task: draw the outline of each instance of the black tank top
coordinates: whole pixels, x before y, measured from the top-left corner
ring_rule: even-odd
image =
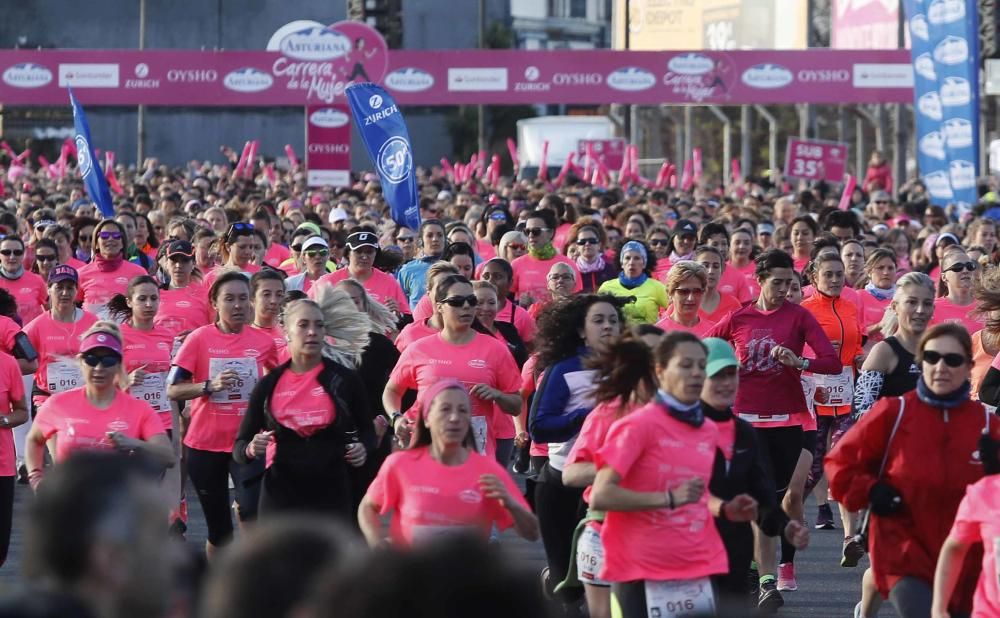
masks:
[[[885,375],[880,397],[900,396],[915,389],[921,371],[915,360],[915,356],[906,350],[893,335],[884,340],[893,350],[898,359],[895,369]]]

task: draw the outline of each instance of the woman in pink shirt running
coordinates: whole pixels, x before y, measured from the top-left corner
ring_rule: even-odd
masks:
[[[229,226],[225,233],[218,241],[219,252],[221,265],[206,275],[204,282],[209,288],[224,269],[233,269],[246,273],[248,278],[262,268],[254,263],[256,239],[253,226],[245,222],[235,222]]]
[[[682,260],[674,263],[667,275],[666,281],[667,291],[671,304],[664,315],[655,325],[667,332],[680,330],[694,333],[701,337],[715,325],[701,314],[701,303],[708,285],[708,275],[706,269],[698,263],[690,260]]]
[[[978,263],[970,258],[961,246],[953,246],[945,249],[941,259],[941,269],[940,278],[937,282],[939,296],[936,300],[934,313],[931,325],[947,322],[956,322],[962,324],[971,334],[983,328],[985,321],[980,317],[975,315],[976,309],[974,289],[978,276]]]
[[[415,425],[414,447],[389,455],[362,502],[357,516],[365,538],[373,548],[383,544],[381,516],[392,512],[388,542],[407,546],[424,543],[449,534],[473,533],[485,541],[494,525],[501,530],[512,527],[524,538],[534,542],[539,536],[539,523],[506,470],[489,457],[476,452],[472,420],[472,405],[465,386],[456,379],[442,379],[429,386],[423,394],[419,420]]]
[[[154,319],[155,325],[174,336],[181,338],[196,328],[211,323],[213,313],[208,300],[208,289],[196,278],[194,248],[187,240],[176,240],[169,243],[165,250],[166,273],[169,277],[169,283],[160,292],[160,306]]]
[[[125,247],[128,240],[123,226],[114,220],[106,219],[96,224],[93,234],[93,245],[96,249],[93,260],[79,270],[79,279],[78,300],[83,300],[83,309],[103,319],[107,317],[106,303],[116,294],[124,293],[130,280],[135,277],[147,274],[146,269],[125,260]]]
[[[284,278],[282,274],[272,269],[263,269],[252,276],[250,282],[254,314],[252,328],[268,335],[273,340],[280,360],[287,360],[287,344],[284,331],[279,320],[279,315],[285,299],[286,291]]]

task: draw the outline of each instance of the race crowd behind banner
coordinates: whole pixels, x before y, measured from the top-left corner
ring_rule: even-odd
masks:
[[[719,183],[692,167],[643,179],[627,146],[620,170],[603,170],[586,154],[551,179],[504,172],[498,155],[429,169],[414,168],[408,140],[392,133],[365,136],[375,172],[354,173],[345,188],[309,188],[303,165],[279,170],[253,146],[177,170],[149,159],[138,169],[100,167],[79,109],[77,141],[52,165],[5,146],[0,162],[0,547],[5,558],[13,525],[25,526],[26,590],[0,604],[0,615],[394,615],[422,605],[445,615],[469,615],[433,600],[481,589],[493,615],[637,616],[744,615],[779,612],[787,595],[821,593],[822,582],[796,579],[795,554],[808,550],[810,528],[844,533],[839,567],[854,569],[863,587],[854,616],[873,617],[886,602],[901,616],[1000,616],[998,581],[1000,342],[999,200],[993,184],[980,183],[970,209],[931,205],[924,182],[893,177],[881,152],[844,195],[821,180],[798,192],[776,172]],[[172,558],[168,537],[184,538],[191,501],[198,500],[207,531],[205,583],[190,562]],[[526,581],[494,549],[506,530],[543,545],[547,567]],[[399,110],[384,91],[364,83],[348,96],[356,118],[393,121]],[[27,518],[12,518],[16,483],[35,489]]]

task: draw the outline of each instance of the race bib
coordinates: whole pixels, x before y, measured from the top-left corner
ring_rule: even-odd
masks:
[[[815,405],[830,406],[838,406],[851,405],[853,401],[853,393],[854,383],[853,368],[849,366],[843,368],[841,373],[835,375],[811,374],[811,378],[816,388],[813,395],[820,388],[825,389],[827,396],[827,402],[815,401]]]
[[[157,412],[166,412],[170,410],[168,401],[166,395],[166,387],[165,383],[166,375],[165,371],[158,373],[146,373],[142,383],[133,386],[129,389],[129,393],[134,397],[147,403]]]
[[[664,618],[688,616],[708,616],[715,615],[715,606],[713,589],[709,577],[703,577],[698,579],[670,581],[645,581],[645,587],[647,611],[648,618]]]
[[[51,362],[47,365],[46,376],[47,388],[48,392],[52,394],[59,393],[77,388],[81,386],[83,382],[79,361],[74,360],[63,360]]]
[[[784,422],[788,421],[790,418],[790,414],[784,414],[762,415],[750,413],[740,413],[739,417],[748,422],[753,423]]]
[[[485,454],[486,441],[488,436],[487,421],[486,417],[482,416],[471,416],[471,426],[475,441],[477,453]]]
[[[421,525],[414,525],[411,529],[411,541],[414,545],[419,544],[424,544],[461,534],[477,533],[477,529],[472,526],[439,524],[441,525],[426,524]]]
[[[209,365],[209,375],[213,378],[223,371],[230,370],[235,370],[240,377],[233,386],[214,393],[209,397],[211,402],[223,404],[240,404],[247,403],[251,392],[258,381],[257,364],[254,359],[240,358],[211,358]]]

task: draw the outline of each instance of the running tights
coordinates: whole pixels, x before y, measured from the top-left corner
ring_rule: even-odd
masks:
[[[233,478],[239,519],[245,522],[256,518],[260,496],[261,481],[263,474],[263,457],[246,464],[238,464],[229,452],[213,452],[185,447],[188,474],[197,492],[205,517],[208,530],[208,541],[215,547],[226,544],[233,537],[233,525],[230,513],[231,502],[228,484],[230,474]]]
[[[567,487],[561,482],[561,472],[557,471],[546,464],[541,473],[535,486],[535,506],[549,569],[550,582],[554,586],[565,579],[572,554],[572,538],[577,525],[583,516],[582,489]],[[581,589],[571,589],[573,594],[562,595],[562,600],[568,602],[579,596]]]

